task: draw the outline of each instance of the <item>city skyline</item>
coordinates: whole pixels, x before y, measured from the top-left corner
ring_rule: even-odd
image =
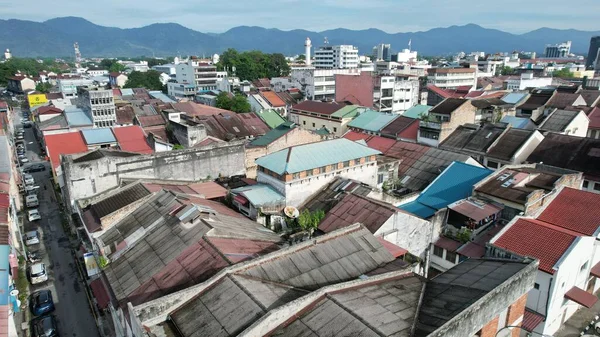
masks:
[[[408,7],[407,1],[376,0],[367,4],[354,0],[347,1],[335,0],[284,0],[274,4],[263,0],[254,1],[250,9],[238,0],[226,2],[202,2],[192,7],[186,4],[134,0],[127,2],[111,0],[105,1],[103,6],[90,11],[87,3],[74,3],[62,0],[49,3],[36,0],[19,7],[2,0],[0,4],[0,17],[41,22],[55,17],[80,16],[99,25],[123,28],[134,28],[157,23],[177,23],[198,31],[220,33],[237,26],[258,26],[284,30],[301,29],[321,31],[338,28],[346,28],[356,30],[375,28],[390,33],[425,31],[436,28],[471,23],[487,28],[500,30],[515,34],[519,34],[544,27],[559,29],[574,29],[586,31],[600,30],[595,23],[594,13],[600,10],[600,2],[593,0],[582,0],[581,8],[586,8],[585,12],[570,15],[569,20],[559,20],[565,16],[561,6],[553,6],[546,1],[534,0],[525,3],[515,0],[507,0],[500,9],[492,9],[481,3],[473,3],[466,0],[444,3],[428,0],[421,1],[418,6]],[[290,19],[290,13],[294,14],[294,19]],[[31,6],[39,10],[32,11]]]

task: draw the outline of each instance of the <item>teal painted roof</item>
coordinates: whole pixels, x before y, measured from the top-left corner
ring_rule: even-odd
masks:
[[[285,119],[281,116],[274,110],[270,109],[266,109],[261,112],[255,113],[262,120],[269,126],[269,128],[273,129],[286,122],[286,119]]]
[[[288,121],[267,132],[266,134],[262,136],[257,138],[250,143],[250,146],[266,146],[270,144],[274,141],[278,139],[292,130],[296,127],[296,124]]]
[[[377,132],[394,120],[400,116],[396,114],[391,114],[374,111],[369,109],[365,111],[359,115],[353,120],[348,124],[349,127],[356,128],[368,131]]]
[[[70,109],[65,109],[64,114],[67,122],[71,127],[84,126],[93,125],[93,121],[82,109],[76,108],[68,108]]]
[[[492,170],[460,162],[454,161],[423,191],[415,201],[399,206],[399,208],[424,218],[431,216],[438,210],[443,208],[454,202],[463,199],[472,195],[473,185],[480,181],[493,172]],[[433,208],[433,212],[427,210]]]
[[[331,134],[331,133],[329,129],[325,127],[323,127],[315,131],[315,133],[319,134],[317,135],[326,136]]]
[[[427,115],[432,106],[424,105],[417,105],[405,111],[402,115],[408,117],[412,118],[419,119],[421,115]]]
[[[256,184],[233,189],[230,191],[235,194],[244,196],[250,203],[257,207],[265,205],[274,204],[279,204],[285,202],[285,197],[278,192],[270,186],[265,184]]]
[[[87,145],[91,145],[109,143],[116,143],[116,139],[111,129],[109,128],[97,128],[93,129],[82,130],[81,132],[85,141]]]
[[[350,118],[354,117],[358,115],[358,109],[362,107],[355,105],[347,105],[333,113],[329,116],[341,118]]]
[[[515,93],[510,93],[501,98],[501,100],[507,103],[512,104],[516,104],[518,103],[525,98],[528,94],[527,93],[513,92]]]
[[[344,138],[336,139],[313,143],[291,147],[262,157],[256,160],[257,165],[261,166],[280,175],[287,173],[296,173],[337,163],[369,156],[382,154],[378,151]]]

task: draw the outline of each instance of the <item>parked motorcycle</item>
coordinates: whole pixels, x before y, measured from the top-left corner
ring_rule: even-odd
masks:
[[[41,262],[41,258],[37,253],[33,252],[27,252],[27,259],[30,264]]]

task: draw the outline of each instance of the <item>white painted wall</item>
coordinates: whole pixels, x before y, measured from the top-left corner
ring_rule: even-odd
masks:
[[[589,123],[589,119],[584,112],[580,111],[578,114],[565,129],[565,134],[575,136],[582,137],[586,137],[588,131]]]
[[[534,151],[544,138],[544,137],[540,132],[536,130],[530,137],[526,142],[515,154],[513,158],[513,164],[520,164],[526,161],[530,154]]]
[[[405,212],[398,211],[384,223],[374,235],[383,237],[387,241],[408,250],[413,255],[425,258],[426,251],[432,242],[433,230],[431,222],[422,219]]]

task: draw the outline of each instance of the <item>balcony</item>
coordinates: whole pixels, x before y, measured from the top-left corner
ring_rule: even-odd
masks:
[[[441,130],[441,125],[440,123],[424,121],[420,121],[419,124],[420,127],[428,128],[430,129]]]

